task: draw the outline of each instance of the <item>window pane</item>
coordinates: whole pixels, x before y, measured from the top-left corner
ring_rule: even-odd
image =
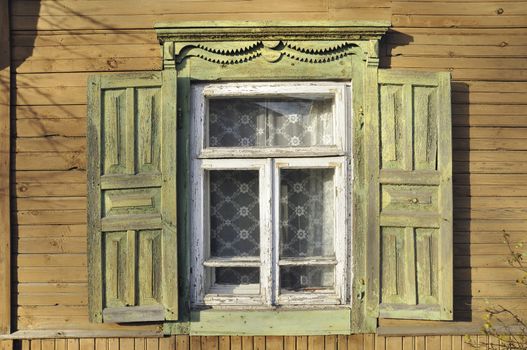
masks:
[[[334,100],[332,96],[321,95],[298,98],[283,97],[265,98],[217,98],[209,100],[209,147],[224,147],[279,146],[284,147],[326,145],[334,144],[333,139],[333,110]]]
[[[334,281],[334,266],[284,266],[280,268],[280,285],[282,290],[299,291],[304,291],[326,289],[333,289]]]
[[[334,197],[334,169],[281,169],[280,174],[280,216],[279,220],[280,234],[280,257],[334,256]]]
[[[327,98],[325,99],[315,99],[311,100],[307,99],[283,100],[272,100],[267,103],[268,112],[267,123],[267,131],[268,129],[267,142],[267,146],[304,146],[327,145],[333,144],[333,98]]]
[[[215,269],[215,284],[237,285],[248,284],[259,284],[259,273],[260,269],[257,267],[220,267]]]
[[[247,147],[259,145],[258,139],[263,140],[264,134],[264,129],[265,107],[258,104],[255,100],[243,99],[209,99],[209,146],[214,147]]]
[[[257,170],[215,170],[209,171],[210,191],[210,248],[212,257],[259,256],[259,243],[260,239],[259,220],[259,174]]]

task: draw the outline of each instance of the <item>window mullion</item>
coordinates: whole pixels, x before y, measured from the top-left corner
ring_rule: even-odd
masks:
[[[273,265],[273,238],[272,215],[272,204],[273,200],[272,193],[272,159],[268,159],[265,165],[260,170],[260,226],[261,232],[260,237],[261,269],[260,273],[261,277],[261,289],[263,302],[268,305],[272,305],[273,301],[273,295],[272,291],[273,285],[273,277],[272,273]]]
[[[280,192],[279,187],[280,183],[279,174],[279,170],[276,166],[276,159],[273,159],[271,164],[272,168],[272,179],[273,183],[272,190],[272,194],[273,202],[272,200],[273,228],[273,263],[272,267],[273,277],[273,301],[276,305],[278,302],[280,284],[279,275],[279,264],[280,255],[279,257],[280,238],[279,233],[280,221]]]

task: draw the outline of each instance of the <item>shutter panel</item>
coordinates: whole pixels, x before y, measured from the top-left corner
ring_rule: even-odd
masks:
[[[89,298],[90,318],[93,322],[133,322],[175,320],[178,314],[177,287],[176,203],[176,71],[162,72],[134,73],[91,76],[88,82],[88,201]]]
[[[433,73],[379,70],[378,83],[380,123],[379,127],[380,145],[380,218],[380,317],[446,320],[452,320],[453,281],[452,210],[452,170],[450,94],[450,73]]]

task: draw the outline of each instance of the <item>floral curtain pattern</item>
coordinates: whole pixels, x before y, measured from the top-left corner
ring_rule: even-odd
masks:
[[[334,185],[333,181],[334,169],[281,169],[280,174],[280,257],[295,257],[334,256],[333,232],[334,199]]]
[[[328,145],[333,144],[333,97],[316,96],[311,98],[217,98],[208,100],[208,141],[210,147],[290,147]],[[313,169],[281,169],[279,182],[279,223],[279,244],[279,258],[301,258],[324,257],[333,258],[335,254],[334,247],[334,168],[317,168]],[[210,170],[209,174],[210,252],[210,257],[260,257],[259,179],[258,170]],[[295,266],[281,266],[279,282],[282,290],[302,290],[331,288],[334,284],[334,267],[330,265],[307,266],[300,263]],[[215,284],[238,284],[259,283],[259,268],[237,267],[218,267],[214,269]]]
[[[210,147],[290,147],[328,145],[333,144],[333,98],[318,97],[311,99],[299,99],[277,98],[269,99],[255,98],[233,99],[209,99],[209,136],[208,141]]]
[[[259,193],[259,176],[258,171],[250,170],[214,170],[209,172],[210,200],[210,221],[211,257],[220,257],[259,256],[260,252],[260,240]]]
[[[280,213],[279,224],[280,246],[280,258],[334,257],[334,222],[333,218],[334,212],[334,183],[333,179],[334,169],[281,169],[280,174]],[[280,288],[287,290],[308,290],[313,287],[317,289],[333,287],[333,266],[303,266],[280,267]]]

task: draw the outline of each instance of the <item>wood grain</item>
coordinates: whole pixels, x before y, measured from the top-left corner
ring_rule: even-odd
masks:
[[[11,258],[10,185],[11,175],[10,170],[11,156],[10,158],[11,138],[10,134],[11,126],[11,119],[10,115],[11,101],[11,81],[10,22],[10,8],[8,0],[1,0],[0,3],[0,334],[5,334],[11,331]],[[6,342],[5,347],[9,345]]]

